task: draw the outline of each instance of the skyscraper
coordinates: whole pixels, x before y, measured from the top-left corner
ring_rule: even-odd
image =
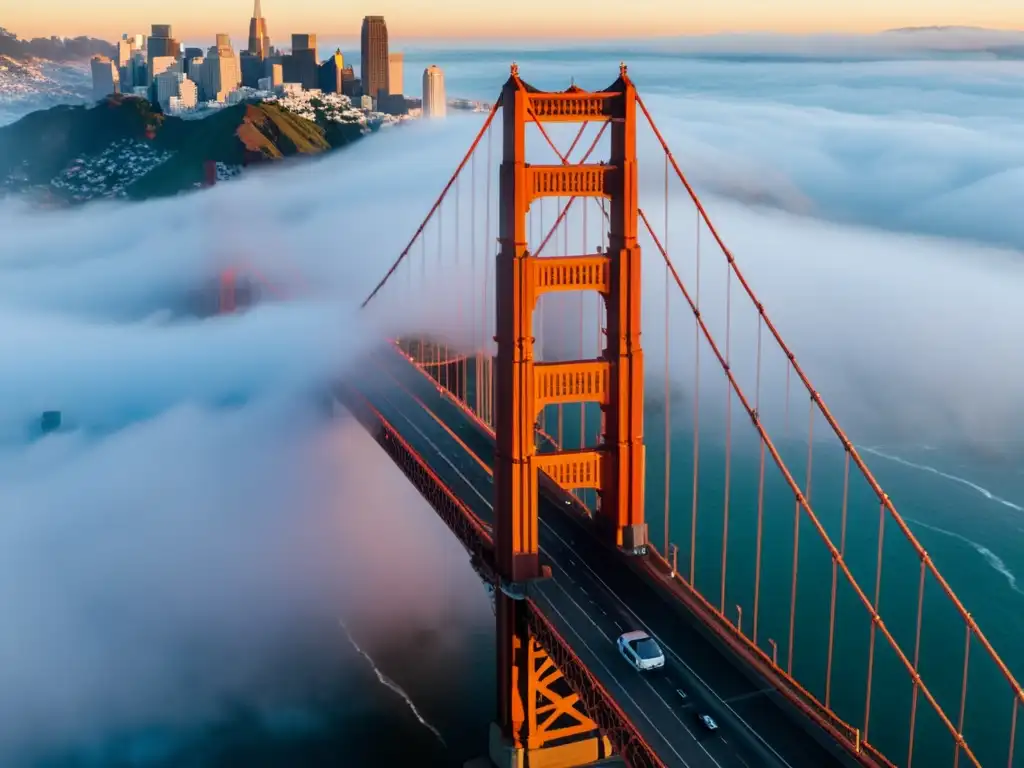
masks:
[[[120,68],[127,66],[131,58],[132,50],[132,44],[126,35],[117,43],[117,66]]]
[[[96,56],[91,59],[91,66],[93,99],[100,100],[111,94],[118,93],[120,89],[118,68],[115,62],[104,56]]]
[[[446,98],[443,71],[437,65],[432,65],[424,70],[423,77],[422,113],[424,117],[437,118],[446,116]]]
[[[388,94],[395,95],[403,94],[404,68],[404,53],[389,53],[388,62],[389,62],[388,77]]]
[[[383,16],[366,16],[363,21],[361,36],[361,77],[363,93],[376,99],[380,90],[389,91],[389,60],[387,27]]]
[[[178,57],[181,51],[179,42],[173,38],[171,25],[153,24],[152,33],[147,42],[147,71],[147,85],[151,83],[154,76],[152,63],[154,58],[163,57]]]
[[[306,90],[316,89],[319,85],[319,77],[316,48],[317,43],[315,34],[292,34],[292,51],[290,55],[284,57],[283,68],[285,81],[291,83],[298,83]]]
[[[329,57],[320,64],[319,72],[320,88],[324,93],[334,93],[341,94],[342,90],[344,66],[344,60],[339,48],[336,52]]]
[[[266,21],[262,15],[260,0],[255,0],[254,5],[253,15],[250,21],[247,52],[262,59],[266,58],[270,53],[270,41]]]
[[[239,62],[231,45],[230,38],[227,34],[216,34],[216,41],[217,45],[210,48],[203,64],[202,83],[202,90],[206,99],[221,101],[232,91],[236,90],[241,81],[241,74]]]

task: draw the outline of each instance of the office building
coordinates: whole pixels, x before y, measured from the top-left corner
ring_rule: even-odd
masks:
[[[246,52],[253,56],[263,59],[267,58],[271,52],[270,41],[266,21],[262,14],[260,0],[255,0],[254,5],[253,15],[250,21],[248,44]]]
[[[388,90],[389,63],[388,36],[385,20],[383,16],[366,16],[363,21],[361,35],[361,72],[362,90],[365,95],[376,98],[380,90]]]
[[[259,79],[265,76],[266,70],[266,60],[259,55],[246,51],[242,51],[239,56],[239,61],[242,85],[248,87],[257,87]]]
[[[292,34],[292,52],[283,58],[284,80],[290,83],[298,83],[306,90],[316,89],[319,84],[319,77],[318,62],[316,50],[316,34]]]
[[[237,89],[241,82],[241,73],[239,61],[232,48],[229,35],[225,34],[216,34],[216,46],[209,48],[202,66],[202,89],[204,101],[224,101],[229,93]]]
[[[151,84],[153,77],[159,72],[154,72],[153,59],[158,58],[168,57],[177,58],[181,53],[181,47],[179,42],[173,38],[171,25],[152,25],[152,33],[147,42],[147,84]]]
[[[139,54],[135,49],[135,38],[124,34],[117,44],[117,66],[122,92],[128,92],[137,84],[136,77],[136,69],[134,64],[135,56]]]
[[[283,63],[271,63],[268,70],[271,81],[271,85],[276,88],[277,87],[284,83]]]
[[[341,94],[342,92],[344,65],[344,60],[339,48],[338,50],[320,64],[319,71],[319,88],[325,93],[332,93]]]
[[[197,100],[202,101],[208,100],[204,88],[204,79],[205,57],[199,56],[190,58],[187,62],[187,77],[197,86]]]
[[[130,73],[129,79],[133,87],[144,87],[148,80],[147,52],[143,50],[138,49],[133,52],[130,62],[126,68]]]
[[[188,47],[184,49],[182,56],[182,70],[185,74],[189,74],[190,61],[194,59],[203,57],[203,51],[201,48],[193,47]]]
[[[299,50],[316,50],[317,46],[317,36],[314,34],[294,34],[291,36],[292,44],[292,51],[293,53]]]
[[[431,65],[423,72],[423,97],[423,117],[434,118],[444,117],[446,113],[446,98],[443,71],[435,65]]]
[[[388,84],[386,88],[379,88],[375,100],[377,111],[393,115],[403,115],[408,113],[406,101],[402,94],[403,88],[403,71],[404,55],[400,53],[389,54],[388,61]]]
[[[175,111],[195,108],[198,101],[198,90],[195,83],[182,72],[178,71],[168,71],[159,74],[155,77],[156,99],[162,109],[166,112],[170,112],[171,98],[175,99]]]
[[[398,95],[403,94],[404,90],[403,86],[404,80],[404,53],[389,53],[388,60],[389,65],[388,70],[388,92],[392,95]]]
[[[373,98],[367,94],[363,94],[365,95],[361,96],[360,103],[361,109],[369,112],[373,110]]]
[[[344,69],[342,77],[342,93],[347,96],[356,103],[362,94],[362,86],[361,79],[354,76],[353,68],[350,66]]]
[[[166,56],[158,56],[151,59],[148,71],[148,82],[152,83],[159,74],[170,71],[181,71],[181,66],[179,61],[176,57]]]
[[[125,37],[117,42],[117,66],[119,69],[127,66],[130,61],[132,54],[132,42]]]
[[[112,94],[120,93],[120,82],[118,69],[116,63],[106,56],[96,56],[91,59],[92,93],[94,100],[101,100]]]

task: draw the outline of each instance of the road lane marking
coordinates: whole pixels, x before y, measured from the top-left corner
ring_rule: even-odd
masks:
[[[541,593],[537,593],[544,598],[549,607],[558,615],[598,663],[621,690],[626,697],[649,723],[653,729],[669,748],[679,759],[685,768],[690,766],[672,744],[651,720],[644,710],[635,700],[611,670],[590,646],[582,636],[574,629],[572,624],[553,602]],[[607,637],[601,629],[595,624],[598,630],[603,636]],[[566,595],[572,600],[571,595]],[[558,585],[564,591],[562,587]]]
[[[682,762],[688,768],[688,764],[676,750],[671,743],[650,719],[644,711],[636,702],[617,678],[580,635],[574,631],[587,649],[623,691],[629,700],[633,703],[670,749]],[[414,423],[399,410],[400,414],[423,438],[431,447],[487,505],[493,509],[493,505],[489,502],[449,459],[439,447]],[[691,737],[717,766],[721,767],[672,709],[651,685],[647,679],[643,680],[680,723]],[[604,631],[588,616],[584,610],[561,584],[554,580],[552,581],[594,625],[610,644],[612,641]],[[565,616],[548,600],[550,607],[572,628]],[[553,562],[557,562],[550,554],[539,547]],[[394,402],[385,396],[383,397],[394,407]],[[615,621],[617,626],[621,629],[621,625]],[[565,571],[559,564],[560,570]],[[581,586],[580,590],[586,593]],[[606,613],[602,608],[602,613]]]
[[[666,643],[652,630],[639,617],[626,602],[622,600],[586,562],[579,554],[573,550],[585,568],[596,582],[602,585],[612,598],[621,605],[639,624],[646,631],[662,645],[674,659],[689,671],[704,688],[708,691],[748,730],[757,738],[759,742],[779,760],[786,768],[793,768],[764,738],[761,734],[748,723],[688,664]],[[565,540],[544,520],[539,522],[547,528],[549,532],[565,544]]]
[[[570,551],[577,555],[585,568],[596,582],[603,586],[613,600],[619,604],[654,638],[670,653],[673,658],[690,672],[706,690],[710,692],[748,730],[784,765],[788,768],[793,768],[761,735],[761,734],[748,723],[687,663],[666,643],[642,621],[626,602],[622,600],[586,562],[565,539],[546,521],[539,519],[541,524]],[[445,454],[411,419],[398,409],[399,413],[426,441],[434,450],[458,475],[475,494],[493,511],[493,504],[480,493],[475,484],[468,479]],[[645,680],[647,684],[692,737],[692,733],[677,715],[674,710],[653,687],[650,682]],[[719,765],[698,740],[694,737],[695,741],[699,744],[712,761]],[[586,613],[566,591],[567,595],[586,616]],[[537,548],[549,557],[552,556],[542,547]],[[385,395],[385,399],[394,407],[394,403]],[[580,591],[584,594],[588,594],[583,587],[579,586]],[[581,642],[590,650],[585,641],[580,637]],[[564,587],[555,582],[558,587],[564,591]],[[493,478],[493,473],[488,473],[489,477]],[[558,608],[552,607],[558,613]],[[602,613],[608,614],[602,609]]]
[[[761,696],[767,696],[773,693],[778,693],[774,688],[764,688],[751,692],[727,698],[729,703],[747,700]]]
[[[683,727],[691,738],[704,752],[708,757],[718,768],[722,768],[721,764],[715,759],[682,719],[654,687],[649,678],[642,672],[638,672],[642,680],[672,715]],[[555,581],[555,586],[559,588],[584,616],[610,644],[614,642],[562,585]],[[617,626],[621,629],[621,625],[616,622]]]
[[[430,438],[407,416],[400,409],[397,409],[399,415],[413,427],[433,449],[437,454],[480,499],[493,511],[493,505],[477,488],[475,484],[466,477],[463,473]],[[395,403],[384,394],[380,395],[395,409]],[[485,521],[481,521],[489,530],[492,526]]]

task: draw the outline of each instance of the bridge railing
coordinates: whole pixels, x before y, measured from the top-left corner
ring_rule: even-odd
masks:
[[[778,677],[780,692],[800,698],[807,713],[831,732],[839,733],[844,743],[858,753],[876,754],[875,742],[893,757],[899,752],[903,766],[915,763],[915,735],[919,736],[918,765],[929,762],[947,764],[946,753],[954,765],[962,759],[976,766],[996,760],[1013,765],[1022,758],[1015,756],[1016,721],[1024,690],[944,578],[826,406],[752,288],[669,149],[641,97],[637,101],[665,155],[656,152],[659,164],[665,162],[665,225],[656,232],[648,216],[642,213],[638,228],[645,238],[644,248],[649,254],[647,236],[665,261],[665,426],[664,543],[666,559],[671,541],[670,513],[690,517],[685,521],[689,542],[689,568],[677,577],[694,605],[699,607],[706,625],[731,637],[749,657],[771,665],[770,672]],[[419,252],[415,280],[411,267],[404,279],[390,281],[388,290],[407,291],[394,303],[376,301],[385,314],[408,304],[411,297],[427,291],[435,303],[451,302],[462,319],[474,317],[471,339],[452,340],[452,346],[469,354],[450,354],[445,333],[437,332],[434,344],[403,338],[405,353],[427,350],[430,358],[416,361],[454,403],[487,431],[494,431],[494,314],[495,292],[493,222],[501,218],[491,188],[493,118],[500,105],[496,103],[467,153],[410,242],[363,305],[369,304],[403,263],[408,267],[414,244],[427,242],[426,231],[431,227],[429,241],[438,245],[430,260]],[[693,453],[692,503],[670,503],[669,481],[673,473],[668,451],[672,446],[670,403],[668,310],[670,295],[686,319],[694,318],[693,360],[686,362],[694,373],[693,388],[685,394],[693,400]],[[701,378],[701,349],[705,358],[711,349],[710,367],[705,363],[704,372],[723,373],[726,381],[714,383],[717,391],[725,393],[724,414],[712,414],[724,419],[724,498],[705,502],[705,493],[697,491],[709,475],[707,458],[699,463],[701,429],[710,421],[705,414],[708,397]],[[587,204],[595,201],[581,198],[584,207],[572,225],[583,223],[583,248],[568,248],[569,209],[576,199],[570,191],[557,200],[559,212],[549,232],[545,224],[544,206],[539,204],[537,220],[530,223],[529,247],[535,256],[546,257],[545,247],[553,241],[558,255],[583,254],[572,262],[576,264],[594,249],[593,231],[595,220],[601,224],[598,252],[607,242],[606,209],[590,216],[590,244],[588,248]],[[766,375],[785,376],[785,421],[788,430],[791,380],[801,399],[809,397],[808,432],[794,440],[773,440],[781,430],[770,428],[773,404],[766,399],[772,382],[762,381],[762,356]],[[730,483],[734,452],[740,457],[740,439],[733,443],[733,416],[738,424],[748,424],[752,428],[760,474],[757,499],[742,501],[738,482]],[[843,462],[842,498],[828,501],[820,490],[811,505],[811,477],[822,475],[822,451],[838,447]],[[557,429],[542,410],[538,424],[539,444],[556,444],[562,448],[583,447],[589,422],[582,405],[580,421],[565,419],[565,438],[578,428],[581,445],[567,445],[563,435],[562,403],[557,404]],[[715,323],[714,302],[708,302],[708,270],[703,287],[701,264],[702,232],[706,246],[721,253],[712,261],[721,262],[725,320]],[[668,188],[670,175],[685,187],[684,202],[696,208],[695,225],[689,232],[696,235],[696,243],[680,246],[678,233],[690,224],[670,213]],[[752,510],[756,508],[756,555],[750,551],[754,578],[736,576],[744,570],[735,565],[738,536],[729,537],[731,525],[735,532],[744,514],[751,529],[755,526]],[[926,642],[922,651],[922,634],[942,634],[952,629],[955,634],[965,633],[962,675],[947,663],[943,651]],[[889,591],[883,590],[882,562],[895,547],[903,547],[901,555],[913,560],[915,578],[886,580]],[[797,614],[805,615],[820,585],[825,584],[824,612],[827,617],[827,638],[796,623]],[[922,630],[922,613],[931,614],[937,601],[929,597],[926,611],[925,591],[935,586],[942,592],[940,611],[952,607],[958,618],[948,622],[946,614],[934,620],[944,622]],[[682,252],[696,270],[683,281],[669,256],[668,235],[670,222],[673,230],[673,255]],[[462,192],[470,192],[469,199],[461,203],[461,210],[470,214],[468,238],[463,231],[461,243],[469,247],[470,261],[463,252],[460,263],[460,180]],[[486,138],[486,186],[479,186],[474,169],[476,150]],[[749,337],[745,349],[737,338],[738,328],[732,314],[747,312]],[[747,632],[725,614],[733,603],[742,608],[753,631]],[[814,556],[822,566],[822,574],[809,577],[806,568],[798,574],[798,562]],[[546,134],[559,162],[566,165],[582,134],[582,127],[568,153],[560,153]],[[991,663],[1002,679],[993,683],[987,669],[975,670],[982,659]],[[972,700],[968,701],[968,660],[975,680]],[[872,515],[869,525],[855,525],[857,511]],[[771,587],[772,600],[762,600],[762,581]],[[477,230],[475,209],[485,214],[482,232]],[[803,451],[806,447],[806,482],[796,479],[803,471]],[[762,529],[769,532],[774,526],[777,538],[762,540]],[[599,313],[597,320],[597,339],[606,328]],[[572,315],[560,318],[566,328],[576,324]],[[595,127],[600,127],[596,143],[608,122],[594,119]],[[581,504],[590,505],[596,494],[586,497],[576,495]],[[772,371],[768,353],[777,357],[780,365]],[[672,354],[678,357],[681,345],[677,333]],[[583,302],[579,303],[581,336],[584,328]],[[831,569],[830,601],[824,573]],[[468,315],[460,303],[464,295],[470,304]],[[895,587],[899,601],[885,598]],[[545,331],[542,315],[538,335],[543,338]],[[540,237],[534,239],[534,225],[539,222]],[[470,274],[471,288],[459,282]],[[824,435],[835,445],[821,447]],[[867,487],[851,489],[851,479]],[[701,518],[701,539],[698,543],[698,511]],[[800,654],[793,651],[801,634]],[[654,483],[649,483],[648,495],[654,496]],[[819,655],[825,672],[816,669]],[[861,490],[863,505],[854,504]],[[455,217],[441,215],[443,206]],[[703,537],[711,529],[710,545]],[[970,746],[964,730],[970,734],[974,749]],[[766,640],[773,633],[781,641]],[[1001,739],[1008,729],[1008,745]],[[764,566],[774,557],[778,564]],[[909,597],[900,591],[904,582]],[[776,661],[775,649],[784,657]],[[482,287],[474,281],[481,276]],[[777,532],[791,524],[789,531]],[[442,205],[447,196],[452,203]],[[482,257],[478,265],[472,257]],[[750,460],[749,455],[734,460]],[[721,552],[716,551],[720,536]],[[769,476],[766,490],[766,465]],[[822,420],[828,427],[821,431]],[[774,383],[781,392],[781,382]],[[919,718],[919,704],[924,705]]]
[[[488,527],[467,507],[427,462],[365,397],[349,386],[339,385],[335,391],[339,400],[371,435],[445,522],[473,557],[473,565],[486,581],[497,584],[493,563],[493,543]],[[665,768],[663,763],[600,681],[590,671],[532,600],[527,600],[527,619],[530,630],[584,703],[586,713],[593,719],[616,751],[631,768]]]

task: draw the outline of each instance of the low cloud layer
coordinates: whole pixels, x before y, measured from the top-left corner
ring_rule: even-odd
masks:
[[[7,619],[0,640],[0,739],[14,758],[94,739],[117,728],[210,720],[225,697],[257,700],[280,684],[272,670],[308,668],[312,679],[336,661],[338,611],[382,645],[431,622],[439,600],[462,607],[456,622],[491,620],[478,586],[439,595],[424,590],[445,555],[465,562],[457,546],[354,425],[326,427],[310,397],[387,333],[426,327],[466,334],[464,308],[477,298],[465,265],[493,251],[497,225],[469,224],[475,180],[477,220],[483,219],[486,143],[460,186],[460,211],[445,205],[445,230],[428,229],[429,248],[411,252],[413,274],[435,274],[430,291],[385,293],[368,317],[356,309],[414,231],[479,126],[480,118],[455,114],[447,121],[384,132],[330,157],[250,176],[204,193],[140,205],[100,204],[69,212],[33,212],[10,200],[0,203],[0,369],[0,582]],[[889,63],[745,67],[651,56],[630,66],[682,167],[693,176],[728,244],[824,396],[854,433],[925,434],[987,446],[1019,430],[1024,407],[1024,375],[1013,346],[1024,316],[1015,288],[1022,280],[1018,125],[1003,64]],[[266,277],[291,299],[228,318],[188,317],[189,294],[231,265]],[[614,78],[606,54],[521,58],[523,76],[540,87],[565,87],[571,74],[588,87]],[[664,273],[653,247],[645,243],[645,343],[653,382],[661,370]],[[476,65],[445,60],[451,94],[492,98],[511,57],[496,53]],[[694,215],[674,184],[670,209],[670,249],[688,285],[694,270]],[[702,305],[716,334],[723,333],[724,265],[703,233]],[[650,136],[642,139],[641,202],[661,232],[664,165]],[[691,382],[692,321],[677,298],[672,304],[673,376],[684,393]],[[737,374],[751,387],[754,318],[734,289],[733,349]],[[32,431],[44,409],[59,409],[78,431],[35,440]],[[499,142],[494,134],[491,182],[496,180]],[[425,253],[448,267],[416,262]]]
[[[98,205],[59,214],[29,211],[13,200],[0,205],[7,246],[0,260],[0,456],[0,573],[6,617],[0,639],[0,762],[16,766],[151,726],[184,732],[228,718],[238,705],[274,712],[322,699],[367,663],[350,649],[338,622],[343,617],[368,653],[393,657],[412,637],[433,636],[424,653],[441,670],[462,640],[438,634],[438,616],[464,627],[491,620],[487,600],[458,544],[358,426],[345,418],[331,423],[322,412],[322,390],[383,335],[356,310],[414,217],[399,214],[388,227],[389,199],[407,211],[422,209],[426,178],[413,189],[378,178],[371,153],[412,153],[407,135],[374,137],[365,154],[347,153],[187,197],[139,205]],[[192,315],[193,294],[229,266],[276,283],[288,301],[270,302],[242,315],[210,318]],[[48,408],[62,411],[67,431],[39,439],[39,414]],[[416,675],[421,695],[434,684]]]

